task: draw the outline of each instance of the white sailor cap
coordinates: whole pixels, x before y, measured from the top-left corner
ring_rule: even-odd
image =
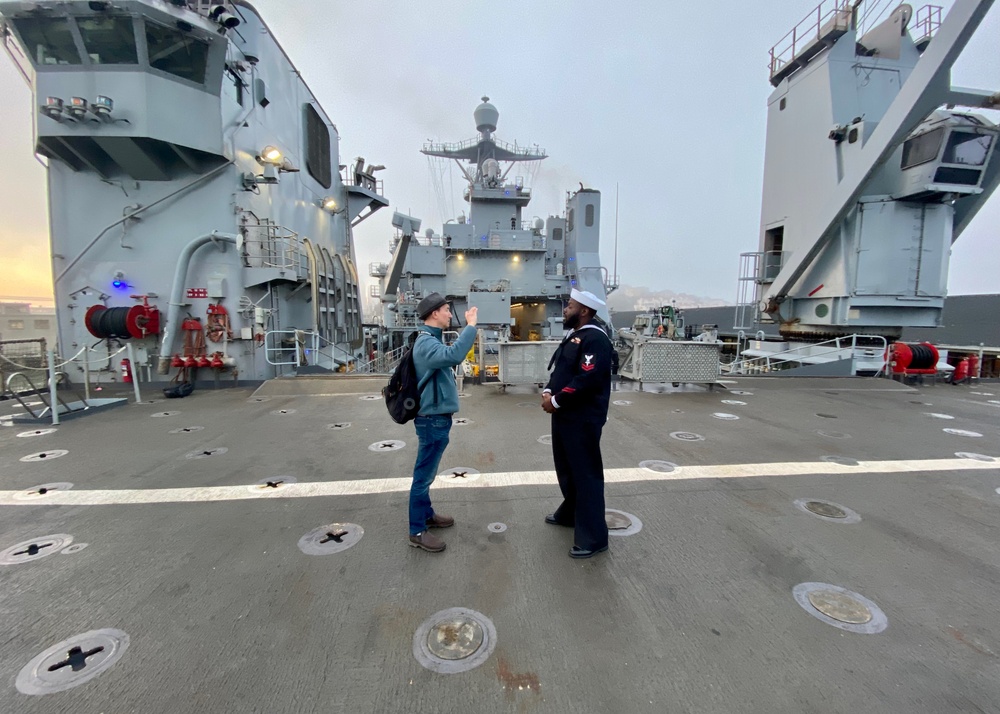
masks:
[[[598,311],[607,304],[589,291],[580,291],[575,288],[571,290],[571,299],[583,305],[596,311]]]

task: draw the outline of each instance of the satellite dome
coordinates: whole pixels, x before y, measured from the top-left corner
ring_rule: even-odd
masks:
[[[489,103],[489,97],[485,96],[482,99],[483,103],[476,108],[474,115],[477,131],[494,132],[496,129],[499,113],[495,106]]]
[[[540,218],[536,218],[533,224],[534,229],[537,231],[541,231],[544,227],[544,221]]]

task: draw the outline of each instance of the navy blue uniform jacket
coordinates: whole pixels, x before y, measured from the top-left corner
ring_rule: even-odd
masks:
[[[612,352],[613,348],[610,340],[604,330],[596,326],[585,326],[568,335],[555,353],[553,370],[546,386],[552,393],[558,406],[554,416],[568,419],[593,421],[602,424],[606,421],[610,396]]]

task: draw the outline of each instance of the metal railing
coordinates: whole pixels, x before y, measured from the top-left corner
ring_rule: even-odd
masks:
[[[246,225],[244,229],[243,258],[248,268],[273,268],[300,273],[305,265],[305,254],[297,233],[278,225],[267,223],[259,225]]]
[[[771,78],[783,68],[795,60],[803,49],[822,39],[825,23],[831,22],[834,29],[849,30],[852,19],[853,11],[850,0],[824,0],[777,43],[771,49],[769,54],[770,58],[769,69]]]
[[[928,41],[936,34],[942,23],[942,7],[934,5],[925,5],[916,12],[912,26],[912,31],[911,35],[917,44],[923,41]]]
[[[826,358],[830,362],[843,359],[878,358],[877,351],[881,356],[880,361],[881,365],[875,376],[881,375],[886,370],[888,347],[887,339],[880,336],[854,334],[849,336],[839,337],[822,342],[804,345],[793,349],[755,357],[744,358],[727,365],[729,373],[747,375],[772,373]],[[859,344],[866,341],[875,344]]]

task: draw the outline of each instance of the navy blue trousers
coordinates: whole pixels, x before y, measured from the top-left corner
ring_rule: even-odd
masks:
[[[608,545],[608,530],[605,519],[604,474],[600,443],[604,423],[595,423],[591,420],[566,419],[558,414],[552,415],[552,442],[554,463],[563,501],[554,513],[556,520],[563,524],[573,524],[575,528],[574,545],[589,550],[602,548]]]

